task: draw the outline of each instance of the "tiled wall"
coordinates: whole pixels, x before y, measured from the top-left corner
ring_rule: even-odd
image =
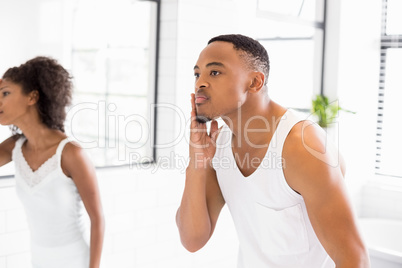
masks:
[[[17,198],[14,187],[12,182],[5,184],[3,181],[1,185],[5,187],[0,189],[0,268],[5,268],[29,267],[29,232],[28,234],[26,219],[21,204]]]
[[[180,200],[184,184],[183,175],[179,170],[164,170],[160,169],[155,172],[156,166],[146,168],[144,167],[123,168],[103,170],[97,170],[106,222],[105,240],[102,261],[102,268],[120,268],[131,267],[146,268],[150,267],[177,268],[190,268],[235,267],[237,248],[237,239],[228,211],[224,209],[215,232],[214,236],[205,248],[195,254],[188,253],[180,244],[177,228],[175,222],[175,216]],[[20,203],[16,196],[14,187],[0,188],[0,268],[30,268],[29,236],[24,213]]]
[[[175,216],[180,200],[184,184],[183,175],[177,170],[164,170],[160,168],[154,173],[156,166],[145,169],[140,167],[103,171],[100,177],[100,183],[107,222],[107,228],[105,244],[104,267],[206,267],[233,267],[236,256],[236,236],[227,211],[223,212],[220,226],[225,226],[217,230],[217,236],[200,253],[194,254],[186,252],[180,243],[177,228],[175,224]],[[228,241],[232,242],[230,248],[226,247]]]

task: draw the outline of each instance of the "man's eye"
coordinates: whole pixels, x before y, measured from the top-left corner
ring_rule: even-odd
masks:
[[[194,77],[197,78],[199,78],[200,74],[199,76],[199,73],[194,73]]]
[[[214,76],[216,76],[220,74],[220,72],[218,71],[211,71],[211,75]]]
[[[3,96],[5,96],[9,95],[9,92],[5,91],[3,92]]]

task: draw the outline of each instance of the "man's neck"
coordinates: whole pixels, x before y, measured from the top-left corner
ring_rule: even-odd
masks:
[[[233,135],[233,145],[237,147],[246,147],[256,148],[261,146],[268,145],[274,133],[281,118],[287,109],[279,105],[267,97],[264,101],[263,99],[242,105],[238,110],[236,114],[232,115],[224,120],[231,130]]]

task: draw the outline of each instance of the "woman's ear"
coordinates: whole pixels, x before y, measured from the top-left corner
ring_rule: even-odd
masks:
[[[265,75],[261,72],[253,72],[252,75],[252,79],[251,84],[249,88],[249,91],[254,93],[258,92],[264,87],[265,81]]]
[[[30,92],[29,95],[29,104],[32,105],[36,104],[38,102],[39,98],[39,92],[36,90],[34,90]]]

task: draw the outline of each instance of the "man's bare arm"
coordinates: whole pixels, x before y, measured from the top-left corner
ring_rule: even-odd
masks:
[[[285,177],[290,187],[303,196],[311,223],[318,238],[338,268],[365,268],[370,267],[367,251],[358,230],[354,213],[345,186],[343,174],[344,167],[340,157],[339,157],[337,149],[326,142],[325,133],[316,126],[310,124],[312,122],[305,121],[297,124],[292,130],[285,143],[283,151],[283,156],[285,164],[284,171]]]
[[[191,117],[191,127],[189,153],[190,161],[189,165],[186,171],[186,179],[184,191],[181,203],[176,216],[176,220],[183,246],[189,251],[194,252],[198,250],[204,246],[212,235],[221,210],[225,203],[216,178],[216,173],[211,164],[212,159],[216,151],[215,144],[219,132],[218,126],[216,121],[212,121],[211,126],[210,134],[207,133],[207,129],[205,123],[200,123],[196,121],[196,109],[194,95],[192,93],[191,102],[192,106]]]
[[[211,168],[204,170],[199,170],[189,167],[186,171],[186,182],[181,204],[177,212],[176,219],[179,230],[182,243],[185,248],[191,252],[194,252],[202,248],[208,241],[212,235],[214,230],[221,210],[225,203],[218,184],[215,171]]]

